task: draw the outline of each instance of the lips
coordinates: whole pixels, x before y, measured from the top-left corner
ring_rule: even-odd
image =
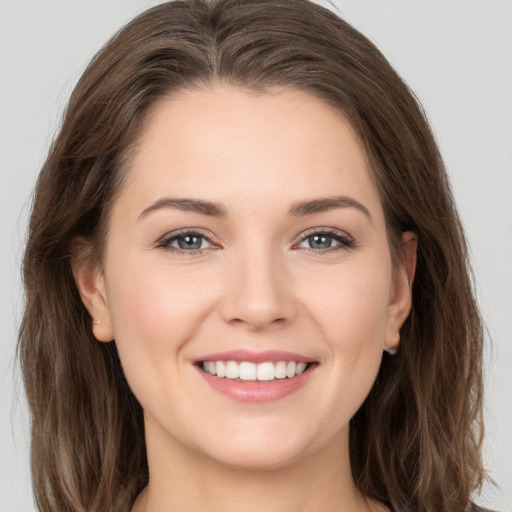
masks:
[[[206,361],[217,361],[219,360],[240,362],[245,361],[256,363],[287,361],[304,362],[308,363],[313,361],[312,359],[299,354],[285,351],[280,351],[274,350],[257,352],[244,349],[238,349],[238,350],[219,352],[206,355],[202,357],[198,357],[194,362],[196,363]]]
[[[317,362],[304,356],[290,352],[276,351],[253,352],[253,351],[241,350],[209,354],[194,361],[195,365],[203,378],[213,389],[234,400],[246,402],[262,402],[280,399],[300,389],[308,380],[314,369],[318,366]]]

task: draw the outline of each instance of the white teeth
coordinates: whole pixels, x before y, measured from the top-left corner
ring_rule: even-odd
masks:
[[[269,362],[265,362],[257,364],[251,362],[245,361],[239,363],[234,361],[204,361],[202,367],[204,371],[218,377],[232,379],[239,379],[247,381],[271,381],[277,379],[291,378],[299,375],[303,373],[307,367],[307,363],[303,362],[292,362],[280,361],[276,363]]]
[[[270,362],[266,362],[264,363],[258,364],[257,369],[257,380],[264,381],[269,381],[275,379],[275,373],[274,364]]]
[[[286,378],[287,365],[285,361],[279,361],[275,366],[275,378],[277,378],[281,379]]]
[[[298,362],[296,366],[296,375],[299,375],[305,371],[307,364],[303,362]]]
[[[293,378],[291,377],[295,376],[296,364],[295,362],[289,362],[287,365],[287,367],[286,374],[288,378]]]
[[[226,375],[226,366],[224,362],[223,361],[219,361],[213,364],[217,365],[216,366],[216,373],[218,377],[225,377]]]
[[[256,380],[257,372],[256,364],[251,362],[241,362],[239,365],[239,378],[242,380]]]
[[[228,361],[226,365],[226,378],[228,378],[235,379],[239,377],[239,367],[237,363],[233,361]]]

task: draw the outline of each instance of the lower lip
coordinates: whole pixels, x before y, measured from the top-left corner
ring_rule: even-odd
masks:
[[[217,377],[206,372],[197,366],[197,369],[205,380],[212,388],[231,399],[242,402],[268,402],[275,401],[290,395],[304,386],[317,366],[316,364],[310,364],[308,368],[301,374],[292,378],[276,379],[269,381],[249,381],[243,382],[237,381],[223,377]]]

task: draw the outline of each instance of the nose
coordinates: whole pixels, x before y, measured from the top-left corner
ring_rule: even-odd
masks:
[[[240,324],[250,330],[255,331],[282,326],[290,322],[296,317],[298,306],[293,294],[293,283],[284,263],[271,251],[254,253],[248,250],[245,255],[236,254],[228,273],[226,291],[221,307],[223,320],[233,325]]]

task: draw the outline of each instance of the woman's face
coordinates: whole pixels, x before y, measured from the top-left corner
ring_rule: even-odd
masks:
[[[398,331],[409,310],[410,297],[407,274],[402,268],[393,269],[380,199],[363,149],[346,119],[327,104],[305,93],[289,89],[260,94],[224,85],[207,89],[187,90],[159,103],[146,122],[126,183],[113,207],[102,270],[91,276],[84,270],[75,273],[85,302],[96,322],[94,333],[101,342],[114,338],[128,382],[144,410],[148,445],[169,453],[180,451],[239,467],[281,467],[347,441],[349,421],[365,399],[377,375],[384,347],[396,344]]]

